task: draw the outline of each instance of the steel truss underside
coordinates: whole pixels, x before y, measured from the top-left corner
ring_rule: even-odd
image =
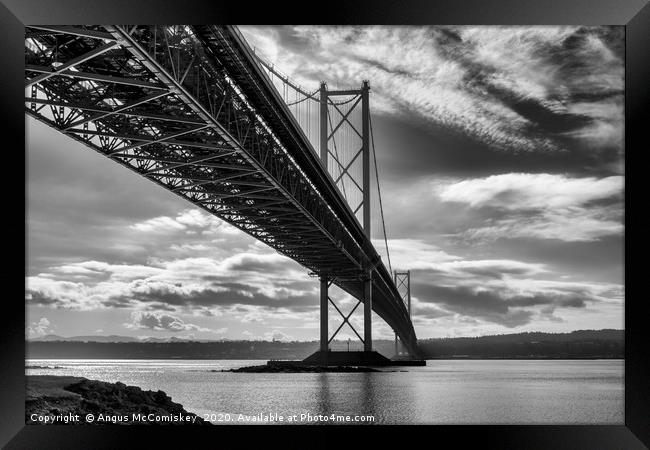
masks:
[[[261,241],[319,275],[324,275],[354,297],[363,301],[363,280],[370,271],[373,282],[373,309],[396,331],[413,356],[416,352],[416,338],[408,312],[379,256],[316,156],[313,149],[236,28],[217,26],[32,26],[25,28],[26,113],[154,182]]]

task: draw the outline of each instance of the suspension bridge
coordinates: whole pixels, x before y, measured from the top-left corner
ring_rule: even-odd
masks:
[[[350,352],[331,352],[330,344],[346,323],[364,345],[353,361],[378,364],[388,360],[372,350],[372,310],[394,330],[397,355],[399,340],[412,359],[418,356],[417,341],[410,314],[410,273],[392,271],[385,228],[370,109],[370,84],[365,80],[355,89],[331,90],[325,82],[315,89],[304,89],[251,48],[235,26],[110,25],[106,26],[27,26],[25,38],[25,113],[179,196],[298,262],[320,281],[320,350],[305,361],[324,364],[349,362]],[[371,240],[371,180],[375,179],[388,269]],[[334,284],[358,301],[348,315],[343,313],[329,293]],[[354,328],[349,318],[363,304],[363,334]],[[343,320],[331,335],[329,325],[330,304]]]

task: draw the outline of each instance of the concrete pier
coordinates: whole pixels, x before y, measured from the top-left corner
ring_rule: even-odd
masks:
[[[299,366],[322,366],[324,367],[337,366],[376,367],[399,366],[426,366],[426,360],[406,359],[392,360],[375,351],[328,351],[326,352],[318,351],[301,361],[268,361],[266,365],[273,366],[280,366],[284,365]]]

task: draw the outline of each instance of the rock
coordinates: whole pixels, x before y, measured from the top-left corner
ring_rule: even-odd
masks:
[[[211,424],[198,416],[185,410],[182,405],[176,403],[163,391],[145,391],[135,386],[128,386],[121,382],[111,383],[77,377],[43,376],[27,376],[25,415],[27,424],[40,423],[31,419],[33,414],[37,416],[55,416],[78,415],[81,420],[69,423],[88,424],[84,419],[87,414],[110,416],[117,416],[127,418],[113,423],[128,424]],[[170,415],[190,417],[190,421],[133,421],[133,415],[138,413],[169,417]],[[92,424],[105,424],[106,422],[95,420]]]

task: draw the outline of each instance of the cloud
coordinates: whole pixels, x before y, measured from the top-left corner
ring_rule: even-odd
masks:
[[[241,332],[245,339],[251,340],[262,341],[282,341],[287,342],[295,340],[294,337],[281,331],[277,329],[272,329],[272,330],[259,334],[257,334],[248,330],[245,330]]]
[[[47,334],[52,333],[52,327],[50,321],[46,317],[42,317],[37,321],[31,323],[27,328],[27,334],[28,338],[40,337]]]
[[[182,230],[186,228],[183,224],[169,217],[163,216],[154,218],[132,225],[132,228],[137,231],[145,232],[162,233],[171,231]]]
[[[534,311],[524,308],[533,306],[546,305],[566,307],[585,307],[584,299],[577,296],[571,297],[544,294],[506,297],[498,290],[483,289],[464,286],[435,286],[429,285],[426,289],[422,289],[426,298],[434,298],[437,305],[441,305],[443,309],[486,321],[496,323],[511,328],[524,325],[530,322],[534,315]]]
[[[292,336],[278,330],[272,330],[272,331],[264,333],[264,337],[266,340],[279,341],[290,341],[293,339]]]
[[[77,263],[66,264],[52,268],[54,272],[59,274],[76,275],[86,278],[96,278],[100,279],[108,277],[114,280],[124,281],[134,279],[156,275],[161,272],[161,268],[135,264],[110,264],[106,262],[96,261],[84,261]]]
[[[512,328],[526,325],[535,320],[562,320],[554,314],[556,310],[597,308],[605,304],[622,306],[621,285],[599,282],[589,282],[559,281],[552,278],[554,274],[543,265],[504,260],[466,261],[443,262],[434,271],[418,271],[412,274],[413,316],[425,319],[437,319],[455,315],[460,319],[473,319]],[[534,278],[539,276],[552,277],[548,279]]]
[[[72,307],[85,303],[90,309],[97,305],[91,301],[91,297],[86,296],[87,288],[83,283],[77,283],[64,280],[54,280],[48,277],[40,276],[28,277],[26,281],[26,287],[25,298],[28,304],[45,306],[62,307]],[[84,298],[88,300],[85,302],[80,301]]]
[[[439,248],[423,240],[406,238],[404,239],[389,239],[388,244],[390,252],[392,265],[399,270],[414,269],[424,269],[434,267],[437,263],[459,259],[458,256],[451,255]],[[374,239],[373,243],[381,254],[385,254],[385,248],[383,240]]]
[[[173,216],[160,216],[125,225],[127,239],[136,239],[151,249],[146,261],[132,263],[85,260],[48,266],[45,271],[26,277],[26,300],[31,304],[86,310],[105,307],[128,308],[142,306],[168,310],[197,307],[207,314],[219,314],[213,307],[241,304],[257,305],[272,308],[284,308],[309,309],[308,305],[315,296],[314,290],[316,286],[298,264],[211,215],[196,209],[186,209]],[[197,233],[188,235],[188,229]]]
[[[169,233],[169,239],[178,244],[168,246],[160,245],[158,251],[154,251],[145,264],[114,263],[94,260],[73,262],[50,266],[47,271],[28,277],[26,281],[26,299],[29,304],[79,310],[93,310],[99,308],[151,308],[170,312],[182,310],[194,309],[205,315],[221,315],[221,309],[239,305],[252,305],[266,310],[291,309],[298,313],[307,312],[315,307],[317,298],[316,285],[298,264],[248,237],[241,240],[229,238],[233,243],[224,242],[224,236],[231,233],[230,226],[225,226],[220,220],[200,211],[185,210],[174,216],[161,216],[126,226],[147,238],[154,231]],[[188,237],[181,231],[194,228],[203,238]]]
[[[464,278],[473,276],[477,276],[489,278],[501,278],[514,275],[521,276],[529,276],[547,272],[544,265],[511,260],[462,260],[458,261],[451,261],[438,263],[430,266],[430,269],[435,273],[442,273],[449,277],[455,277]]]
[[[137,231],[151,233],[167,233],[181,230],[192,231],[199,231],[203,234],[208,234],[218,232],[216,231],[231,233],[234,228],[212,215],[203,212],[197,209],[185,209],[179,213],[176,217],[162,216],[151,218],[131,225],[130,228]]]
[[[494,241],[498,239],[528,238],[541,239],[553,239],[568,242],[587,242],[596,241],[605,236],[620,235],[624,229],[621,212],[615,210],[593,211],[582,209],[572,209],[554,213],[547,212],[531,217],[521,217],[488,221],[486,226],[470,228],[459,234],[461,238],[473,241]]]
[[[597,200],[620,196],[623,191],[624,182],[622,176],[612,176],[599,179],[593,177],[579,178],[572,178],[558,174],[549,174],[510,173],[466,180],[450,184],[439,189],[438,194],[443,201],[464,203],[472,207],[483,207],[488,206],[508,210],[547,209],[559,209],[582,205]]]
[[[131,320],[123,325],[130,329],[147,329],[157,331],[169,331],[173,332],[192,331],[208,332],[218,334],[222,334],[228,329],[224,328],[216,330],[199,326],[194,324],[184,322],[181,318],[168,314],[156,312],[134,311],[131,315]]]
[[[622,233],[623,225],[621,200],[624,186],[622,176],[573,178],[557,174],[538,174],[511,173],[458,181],[444,185],[438,184],[433,188],[444,202],[462,203],[471,208],[485,210],[484,220],[479,226],[469,227],[458,234],[463,239],[488,241],[503,238],[522,238],[553,239],[577,242],[595,241],[602,237]]]
[[[67,274],[62,274],[63,280],[39,275],[27,278],[26,299],[28,303],[83,310],[90,310],[103,307],[127,308],[150,305],[171,309],[197,307],[209,309],[215,307],[241,304],[263,306],[269,308],[280,308],[311,309],[314,305],[316,283],[309,282],[306,273],[294,278],[295,268],[287,266],[286,261],[276,259],[275,255],[239,255],[221,260],[205,258],[196,258],[159,262],[148,271],[136,268],[142,275],[134,276],[126,265],[120,265],[119,271],[109,264],[104,265],[106,270],[99,279],[80,282],[66,281]]]
[[[412,316],[414,321],[418,319],[424,318],[429,319],[435,319],[448,316],[453,315],[453,313],[434,304],[419,301],[417,297],[412,297],[411,301],[411,305]]]

